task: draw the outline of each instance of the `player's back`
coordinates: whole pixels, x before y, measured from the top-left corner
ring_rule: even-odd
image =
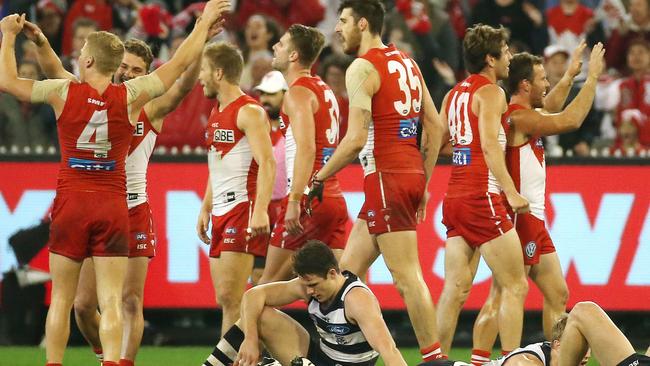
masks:
[[[483,155],[479,130],[479,118],[472,110],[471,106],[476,92],[483,87],[492,83],[489,79],[479,74],[473,74],[456,85],[448,94],[445,109],[453,151],[452,160],[452,170],[447,193],[447,197],[478,196],[484,196],[488,193],[500,194],[500,186],[488,167]],[[508,128],[507,121],[502,117],[498,139],[502,149],[505,149],[506,141],[506,133]]]
[[[321,169],[331,157],[339,142],[339,127],[340,115],[338,103],[335,95],[329,86],[317,76],[307,76],[296,79],[291,86],[300,86],[309,89],[317,97],[318,108],[313,115],[314,119],[315,145],[316,150],[312,173]],[[280,127],[286,137],[286,160],[287,178],[289,182],[289,190],[291,190],[291,179],[293,175],[294,163],[297,149],[293,131],[289,117],[281,110],[281,118]],[[337,177],[334,175],[326,180],[324,196],[341,196],[342,194]]]
[[[506,165],[518,192],[528,200],[530,205],[531,214],[541,220],[544,220],[545,201],[545,186],[546,180],[544,147],[542,140],[539,136],[532,136],[523,143],[518,146],[506,146]],[[504,115],[505,119],[510,120],[510,114],[517,110],[526,108],[516,104],[510,104],[507,111]]]
[[[423,163],[417,142],[417,132],[420,120],[423,94],[423,90],[420,71],[415,62],[391,44],[384,48],[373,48],[361,57],[371,63],[379,74],[380,82],[379,88],[372,98],[372,120],[368,133],[368,141],[359,155],[366,176],[375,172],[410,173],[423,173]]]
[[[127,89],[125,85],[110,84],[102,94],[86,83],[77,83],[71,82],[68,87],[65,105],[57,121],[57,125],[61,155],[61,162],[57,186],[57,191],[114,192],[125,196],[125,162],[134,128],[129,121],[127,102]]]

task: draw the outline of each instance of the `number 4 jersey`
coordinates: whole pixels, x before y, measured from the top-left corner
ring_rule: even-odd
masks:
[[[360,154],[359,158],[364,168],[364,174],[368,175],[377,172],[400,173],[423,173],[423,162],[417,143],[417,131],[420,120],[423,91],[420,72],[414,61],[391,44],[384,48],[373,48],[360,57],[370,62],[378,73],[381,82],[378,90],[372,98],[372,122],[369,128],[367,142]]]

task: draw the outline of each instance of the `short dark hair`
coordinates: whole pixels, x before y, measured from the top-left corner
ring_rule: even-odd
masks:
[[[203,54],[207,59],[209,64],[212,69],[222,68],[223,70],[225,79],[232,84],[239,84],[243,68],[243,58],[238,48],[230,43],[222,42],[219,42],[210,44],[204,48]]]
[[[336,272],[340,272],[337,260],[332,250],[324,243],[318,240],[309,240],[304,246],[294,253],[293,260],[293,267],[295,274],[299,276],[312,275],[316,275],[325,278],[330,270],[335,268]]]
[[[478,24],[473,27],[468,29],[463,42],[463,52],[466,69],[471,73],[479,73],[487,66],[486,57],[488,55],[498,58],[501,56],[501,51],[503,44],[507,42],[509,37],[508,31],[502,26],[498,28],[494,28],[489,25]]]
[[[320,68],[319,73],[323,80],[326,76],[327,72],[330,67],[335,67],[341,69],[344,74],[351,63],[354,59],[349,56],[341,54],[336,53],[332,53],[325,57],[320,64]]]
[[[650,43],[642,37],[636,37],[631,40],[628,45],[627,52],[625,53],[628,53],[630,49],[634,46],[641,46],[645,48],[646,50],[650,51]]]
[[[519,83],[524,80],[528,80],[532,82],[534,77],[534,66],[539,65],[543,65],[543,59],[539,57],[526,52],[522,52],[514,55],[510,62],[509,73],[506,83],[506,88],[509,95],[515,95],[518,91]]]
[[[551,332],[551,341],[560,341],[561,338],[565,329],[568,319],[568,315],[569,314],[565,313],[560,316],[560,317],[553,325]]]
[[[300,64],[305,67],[311,67],[322,51],[325,41],[325,36],[317,29],[299,24],[295,24],[289,27],[288,32],[291,38],[291,44],[298,53],[299,61]]]
[[[144,62],[146,66],[146,71],[149,71],[152,62],[154,57],[150,47],[146,43],[141,40],[137,39],[130,39],[124,42],[125,53],[126,52],[133,54],[141,58]]]
[[[383,29],[385,10],[383,3],[379,0],[343,0],[338,9],[339,15],[345,8],[351,8],[354,19],[358,22],[359,18],[365,18],[369,24],[369,31],[373,34],[381,34]]]

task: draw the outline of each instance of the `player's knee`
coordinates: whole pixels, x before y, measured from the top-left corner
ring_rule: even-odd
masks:
[[[236,291],[226,288],[221,288],[217,293],[217,300],[219,304],[226,311],[232,311],[230,310],[238,311],[241,303],[241,294]]]
[[[564,309],[568,300],[569,296],[569,292],[568,288],[565,283],[564,285],[557,288],[551,295],[547,300],[552,306]]]
[[[445,281],[445,286],[444,290],[451,299],[455,302],[461,305],[465,302],[471,290],[472,284],[472,279],[468,276],[459,276],[454,279]]]
[[[411,292],[418,291],[423,283],[421,283],[422,277],[418,275],[415,271],[404,268],[399,270],[391,270],[392,275],[394,284],[399,293],[403,296],[408,294]]]
[[[123,312],[128,314],[135,315],[142,312],[143,301],[142,297],[138,294],[134,293],[128,293],[123,295],[122,300]]]
[[[508,283],[503,285],[502,287],[503,297],[507,294],[512,297],[520,299],[525,299],[529,289],[528,282],[525,278],[521,278],[523,279],[511,281]]]
[[[94,317],[97,311],[97,305],[95,302],[89,301],[89,299],[82,297],[78,297],[74,299],[73,306],[75,314],[75,317],[83,319],[88,319],[86,318]]]
[[[585,320],[590,318],[597,313],[601,312],[601,308],[595,303],[590,301],[583,301],[585,302],[580,302],[575,305],[571,311],[569,315],[569,320],[579,320],[577,321]]]

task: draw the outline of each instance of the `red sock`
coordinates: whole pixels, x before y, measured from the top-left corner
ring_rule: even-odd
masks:
[[[491,352],[478,349],[472,349],[471,360],[471,364],[474,366],[481,366],[486,363],[490,361]]]
[[[62,366],[62,363],[48,363],[50,362],[46,363],[46,366]]]
[[[511,351],[512,353],[512,351],[501,350],[501,355],[504,356],[508,355]]]
[[[109,361],[103,361],[102,364],[102,366],[120,366],[117,362]]]
[[[440,344],[441,343],[437,342],[432,345],[428,347],[420,349],[420,352],[424,361],[426,362],[439,359],[443,359],[444,355],[441,353]]]
[[[119,366],[134,366],[134,361],[126,359],[120,359],[119,364]]]

